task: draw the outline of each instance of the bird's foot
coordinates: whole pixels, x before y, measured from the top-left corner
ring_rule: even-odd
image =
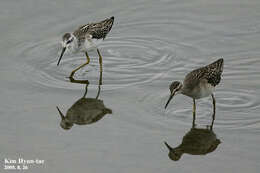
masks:
[[[89,84],[89,81],[87,80],[79,80],[75,79],[71,76],[69,77],[67,77],[65,78],[69,79],[71,83],[76,83],[85,84]]]
[[[76,80],[72,77],[74,76],[70,76],[65,78],[70,80],[70,82],[74,82]]]

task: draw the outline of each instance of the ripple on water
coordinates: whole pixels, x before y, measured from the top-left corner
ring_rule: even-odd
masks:
[[[260,64],[259,57],[259,52],[253,51],[249,51],[251,52],[244,52],[233,55],[233,54],[230,55],[225,58],[225,68],[224,72],[225,78],[226,79],[232,80],[232,83],[238,83],[235,81],[237,81],[242,84],[250,85],[259,85],[259,81],[255,79],[257,79],[260,75],[259,68]],[[242,80],[246,82],[241,82]]]
[[[245,90],[229,89],[230,90],[218,89],[215,94],[217,104],[216,113],[216,118],[215,125],[224,128],[231,128],[235,129],[244,128],[260,128],[260,116],[256,113],[260,106],[260,98],[258,98],[256,93]],[[192,121],[192,99],[182,95],[175,96],[172,101],[169,105],[165,111],[164,107],[169,96],[169,91],[166,90],[162,92],[146,92],[146,95],[138,100],[143,104],[144,109],[151,113],[150,115],[165,116],[169,121],[178,122],[179,124],[190,125]],[[197,108],[196,123],[200,124],[207,123],[211,121],[212,113],[212,101],[210,97],[198,100],[197,101]],[[158,93],[162,94],[159,97]]]
[[[174,123],[176,123],[190,126],[191,125],[193,116],[192,115],[192,99],[188,97],[181,95],[179,95],[175,96],[168,106],[167,109],[164,108],[170,94],[167,87],[166,86],[165,91],[161,92],[160,93],[159,91],[160,95],[159,97],[157,92],[146,93],[146,95],[140,99],[140,103],[144,103],[143,106],[149,113],[150,110],[151,115],[160,116],[162,116],[168,119]],[[201,120],[209,121],[211,120],[212,110],[205,110],[197,100],[197,107],[198,107],[196,119],[201,122]]]
[[[223,112],[224,116],[220,115],[218,119],[218,124],[225,127],[234,128],[241,128],[250,127],[254,128],[258,126],[259,129],[259,127],[260,117],[258,116],[257,111],[260,107],[260,98],[256,95],[259,95],[253,91],[244,90],[240,89],[230,89],[228,90],[221,90],[216,93],[217,98],[217,107],[219,111]]]
[[[100,50],[103,57],[103,90],[120,88],[135,85],[144,84],[160,78],[168,72],[174,67],[177,69],[183,66],[183,61],[180,61],[180,57],[179,52],[185,51],[190,48],[188,46],[172,43],[162,39],[147,37],[119,37],[108,39],[100,45]],[[40,85],[53,88],[77,89],[77,86],[71,85],[65,77],[69,76],[70,72],[85,61],[85,56],[81,53],[74,55],[65,55],[62,60],[60,66],[56,66],[60,50],[60,46],[58,43],[59,38],[53,38],[55,39],[25,43],[18,45],[17,49],[20,50],[19,55],[24,58],[19,63],[19,65],[23,64],[22,72],[28,74],[24,76],[30,76],[30,81],[36,82]],[[80,79],[87,79],[92,83],[98,84],[99,72],[99,65],[97,53],[93,51],[89,53],[91,59],[90,64],[80,70],[75,74],[75,78]]]
[[[259,89],[255,86],[259,86],[259,82],[258,78],[259,74],[259,51],[251,51],[249,52],[237,52],[228,54],[224,57],[225,61],[224,66],[223,79],[217,88],[215,94],[217,105],[217,109],[215,125],[220,126],[223,128],[232,128],[236,129],[241,128],[260,128],[260,118],[259,114],[260,104]],[[169,121],[177,122],[181,124],[190,124],[192,120],[192,99],[184,96],[176,96],[174,100],[173,100],[165,111],[164,108],[166,102],[169,96],[168,85],[170,81],[181,78],[189,71],[206,64],[203,61],[202,63],[198,60],[195,62],[191,62],[191,57],[178,60],[182,62],[188,62],[179,70],[174,69],[167,74],[170,76],[166,76],[163,80],[167,82],[163,91],[151,92],[147,91],[145,96],[140,99],[147,111],[153,112],[153,115],[164,116],[169,119]],[[201,123],[212,120],[210,118],[212,114],[212,101],[210,97],[197,101],[197,119]],[[181,57],[185,57],[186,53]]]
[[[259,101],[260,101],[256,94],[252,91],[244,90],[233,89],[225,90],[225,91],[222,89],[217,92],[218,107],[223,111],[249,112],[251,110],[253,110],[259,107]]]

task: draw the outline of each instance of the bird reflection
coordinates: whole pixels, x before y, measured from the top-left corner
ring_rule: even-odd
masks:
[[[103,118],[106,114],[111,114],[112,110],[108,108],[106,108],[103,102],[103,100],[98,99],[100,93],[102,81],[102,72],[100,72],[100,76],[99,81],[98,90],[96,98],[86,98],[88,90],[89,81],[87,80],[74,80],[73,78],[69,78],[72,83],[76,83],[85,84],[85,91],[83,97],[76,101],[68,110],[65,116],[64,115],[58,107],[57,108],[61,118],[60,126],[64,129],[67,130],[71,129],[71,128],[74,124],[81,125],[91,124],[96,122]]]
[[[193,120],[192,129],[191,127],[190,131],[185,134],[180,145],[174,148],[173,148],[166,142],[164,142],[166,146],[169,150],[169,154],[168,155],[170,159],[174,161],[178,161],[184,153],[190,154],[193,155],[205,155],[214,151],[215,151],[218,146],[221,142],[217,137],[213,130],[214,119],[213,118],[211,125],[203,129],[204,128],[196,128],[195,125],[195,120]]]

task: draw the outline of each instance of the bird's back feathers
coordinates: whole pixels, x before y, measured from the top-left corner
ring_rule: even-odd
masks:
[[[90,36],[91,38],[98,39],[105,39],[106,36],[110,31],[113,25],[114,19],[114,17],[112,17],[107,19],[106,19],[102,21],[94,23],[90,23],[85,25],[80,26],[77,30],[75,30],[73,34],[76,36],[79,41],[79,42],[83,42],[86,38],[86,37]]]
[[[184,85],[191,90],[195,87],[203,80],[205,80],[214,87],[219,84],[221,79],[221,75],[223,71],[223,62],[224,62],[223,58],[222,58],[208,65],[194,70],[187,74],[184,80]]]

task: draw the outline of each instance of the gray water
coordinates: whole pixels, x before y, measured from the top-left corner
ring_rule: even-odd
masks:
[[[212,173],[216,172],[257,173],[260,168],[260,67],[260,0],[160,0],[105,1],[89,0],[70,1],[48,0],[1,0],[0,5],[0,55],[1,103],[0,112],[0,144],[1,172],[9,172],[4,169],[4,158],[40,159],[45,161],[43,165],[28,165],[27,173],[68,172],[108,173],[121,172],[143,172],[168,173],[172,172],[185,173]],[[103,83],[99,97],[113,112],[95,123],[83,126],[74,125],[68,132],[59,127],[60,119],[56,105],[65,113],[84,93],[85,85],[72,83],[66,78],[73,69],[85,61],[84,54],[65,55],[60,66],[56,66],[61,47],[60,43],[63,33],[72,31],[82,24],[101,20],[111,16],[115,16],[114,26],[103,44],[99,46],[103,59]],[[174,80],[182,80],[186,73],[193,69],[210,63],[222,56],[225,60],[223,78],[215,93],[217,107],[214,133],[221,142],[214,151],[205,155],[194,155],[184,154],[178,162],[168,159],[168,150],[163,142],[167,141],[171,146],[179,146],[184,135],[190,130],[192,123],[192,99],[182,95],[176,96],[165,111],[164,107],[169,95],[168,85]],[[88,97],[95,97],[98,91],[99,71],[98,54],[90,51],[91,63],[76,74],[75,79],[89,80]],[[212,105],[210,97],[197,101],[197,115],[196,124],[201,128],[211,123]],[[22,172],[17,170],[11,172]]]

